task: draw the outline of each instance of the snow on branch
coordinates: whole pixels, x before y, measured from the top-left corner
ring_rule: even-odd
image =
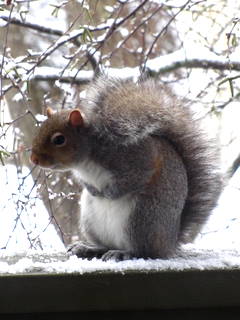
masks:
[[[38,31],[38,32],[50,34],[58,36],[62,36],[64,32],[58,29],[55,29],[43,26],[32,22],[24,21],[20,18],[20,15],[15,15],[11,17],[9,16],[9,12],[7,11],[4,11],[0,12],[0,20],[2,20],[8,24],[8,23],[19,26],[27,28]]]
[[[9,12],[7,11],[2,11],[4,12],[0,12],[0,20],[2,20],[8,24],[8,23],[31,29],[37,31],[41,33],[45,33],[50,35],[61,36],[65,35],[65,32],[59,29],[55,29],[41,25],[35,23],[30,21],[23,21],[20,17],[20,15],[16,14],[13,17],[9,16]],[[109,28],[109,24],[105,23],[100,25],[96,27],[90,26],[82,26],[83,28],[78,32],[80,33],[75,33],[75,38],[79,37],[80,36],[84,33],[84,28],[86,28],[91,32],[101,31],[105,30]],[[71,36],[70,39],[72,40]]]
[[[165,65],[160,66],[158,69],[157,73],[160,74],[171,72],[176,70],[180,68],[194,68],[209,69],[213,69],[223,71],[225,70],[240,71],[240,61],[228,61],[230,60],[224,58],[216,60],[214,60],[206,58],[187,58],[185,59],[173,61]],[[148,65],[150,69],[153,69],[149,66],[153,65],[155,61],[149,61]],[[156,58],[158,59],[153,59],[157,61],[162,58]]]
[[[161,75],[169,73],[181,68],[192,68],[209,69],[222,71],[227,70],[236,71],[240,71],[240,61],[229,61],[229,59],[216,56],[211,56],[208,58],[206,53],[205,57],[187,57],[183,56],[182,51],[177,51],[174,53],[170,54],[153,59],[148,60],[146,64],[146,68],[150,73],[154,73],[156,75]],[[90,81],[94,75],[94,71],[80,71],[76,78],[74,76],[77,70],[65,70],[64,75],[61,68],[44,67],[39,67],[35,69],[34,75],[33,73],[30,79],[45,81],[59,80],[62,82],[78,84],[84,84]],[[121,78],[135,78],[140,76],[140,70],[138,67],[132,68],[127,67],[122,69],[111,68],[107,69],[107,73],[111,76],[115,76]]]
[[[180,50],[170,54],[161,56],[147,61],[145,68],[150,74],[154,74],[155,77],[168,74],[182,68],[188,69],[191,68],[209,69],[223,71],[240,71],[240,61],[231,61],[227,58],[218,56],[210,52],[203,50],[198,50],[195,48],[194,52],[199,52],[198,56],[186,56],[184,51]],[[6,70],[13,70],[10,72],[3,73],[3,78],[6,79],[14,80],[16,76],[16,69],[18,79],[16,79],[17,83],[28,80],[45,81],[59,81],[64,83],[68,83],[80,85],[87,84],[94,77],[94,70],[82,70],[60,67],[40,66],[39,62],[46,58],[46,51],[45,54],[34,64],[26,62],[25,59],[19,60],[15,63],[13,69],[13,61],[8,60],[5,56]],[[105,70],[105,73],[111,76],[122,78],[135,79],[141,75],[141,69],[138,67],[127,67],[123,68],[109,68]],[[10,90],[5,86],[4,91]],[[62,36],[60,41],[65,41]],[[47,56],[52,49],[52,48],[47,52]],[[11,90],[12,85],[8,86]],[[54,44],[57,46],[58,42]]]

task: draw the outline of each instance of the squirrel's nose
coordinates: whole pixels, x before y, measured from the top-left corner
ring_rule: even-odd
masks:
[[[40,164],[39,163],[39,160],[37,156],[36,156],[33,152],[30,157],[31,162],[36,165]]]

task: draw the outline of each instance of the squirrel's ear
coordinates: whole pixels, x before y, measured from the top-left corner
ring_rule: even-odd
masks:
[[[52,108],[51,107],[47,107],[46,112],[47,117],[50,118],[53,114],[54,113]]]
[[[69,117],[69,122],[72,126],[76,127],[74,126],[83,126],[84,122],[83,116],[82,115],[79,109],[74,109],[74,110],[70,112]]]

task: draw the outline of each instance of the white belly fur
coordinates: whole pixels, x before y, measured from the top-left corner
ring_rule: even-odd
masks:
[[[79,178],[83,181],[91,185],[92,185],[99,190],[103,187],[108,183],[110,183],[112,178],[112,174],[110,172],[94,162],[90,160],[87,160],[82,162],[79,166],[73,169],[73,172],[77,179]]]
[[[94,235],[94,238],[100,242],[97,244],[101,244],[111,249],[115,249],[130,250],[131,248],[129,239],[126,231],[128,224],[128,220],[131,213],[135,205],[135,201],[127,196],[122,197],[119,199],[111,200],[103,198],[97,197],[92,196],[85,188],[82,193],[81,202],[81,228],[87,237],[88,232]]]

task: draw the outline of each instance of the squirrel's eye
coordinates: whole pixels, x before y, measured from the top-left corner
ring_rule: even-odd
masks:
[[[65,136],[61,133],[56,133],[51,137],[51,141],[55,146],[60,147],[64,146],[66,144],[66,140]]]

